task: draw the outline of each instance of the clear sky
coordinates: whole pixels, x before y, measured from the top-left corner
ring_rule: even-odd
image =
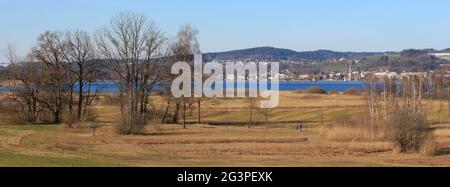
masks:
[[[200,31],[199,40],[203,52],[221,51],[262,46],[270,46],[293,49],[299,51],[308,50],[327,49],[341,51],[378,51],[399,50],[407,48],[432,48],[441,49],[450,47],[450,0],[374,0],[370,1],[352,0],[200,0],[19,0],[0,0],[0,44],[2,48],[7,43],[15,44],[21,54],[25,54],[35,42],[38,35],[47,30],[58,30],[81,29],[93,32],[106,25],[111,17],[120,12],[127,11],[142,13],[154,20],[169,37],[174,36],[180,25],[187,23],[194,25]]]

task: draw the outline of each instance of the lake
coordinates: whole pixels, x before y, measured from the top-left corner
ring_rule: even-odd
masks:
[[[313,82],[295,81],[290,82],[279,82],[279,91],[287,91],[306,90],[311,87],[317,86],[327,91],[332,91],[343,92],[352,88],[355,88],[363,92],[365,85],[366,87],[366,82],[355,82],[333,81],[321,81]],[[96,82],[91,85],[91,90],[97,90],[104,93],[113,93],[119,91],[118,86],[113,82]],[[244,86],[244,84],[235,82],[235,86],[238,88]],[[6,87],[0,87],[0,91],[5,91],[9,89]],[[248,88],[249,86],[248,82],[246,82],[245,87]],[[226,88],[226,83],[224,83],[224,88]],[[269,85],[269,89],[271,89]]]

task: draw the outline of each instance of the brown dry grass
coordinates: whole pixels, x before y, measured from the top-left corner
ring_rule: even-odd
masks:
[[[99,160],[109,160],[121,165],[140,166],[449,166],[450,156],[443,154],[433,157],[423,156],[419,154],[393,154],[391,144],[383,141],[345,142],[328,141],[326,136],[320,134],[320,129],[310,128],[302,132],[296,132],[294,125],[282,126],[277,126],[270,129],[263,127],[257,127],[251,130],[245,127],[196,125],[191,125],[188,129],[184,129],[180,126],[174,125],[163,125],[157,130],[150,126],[147,130],[147,134],[131,136],[123,136],[115,134],[112,127],[106,126],[98,129],[96,137],[92,137],[89,129],[68,130],[55,126],[50,129],[32,133],[28,129],[22,138],[19,145],[15,144],[6,148],[22,154],[31,155],[45,155],[87,158]],[[441,142],[439,149],[444,150],[450,146]],[[18,132],[8,128],[4,129],[11,135]]]
[[[334,127],[329,127],[327,130],[327,139],[331,141],[346,142],[368,141],[381,141],[385,139],[385,134],[383,130],[377,129],[374,130],[373,137],[372,135],[372,131],[370,127],[349,127],[338,126]]]
[[[450,129],[438,129],[434,130],[434,135],[440,137],[450,138]]]
[[[115,134],[111,124],[116,121],[120,115],[118,106],[100,101],[92,110],[98,115],[97,121],[101,126],[97,131],[97,136],[93,137],[90,128],[69,130],[61,126],[0,126],[0,145],[0,150],[5,149],[16,154],[34,156],[79,158],[83,160],[106,160],[114,165],[139,166],[450,166],[450,132],[441,126],[435,130],[436,156],[431,157],[420,154],[393,154],[391,144],[378,138],[367,140],[370,135],[370,130],[353,127],[349,129],[334,124],[336,117],[355,114],[364,112],[364,99],[360,96],[336,94],[330,95],[320,95],[315,98],[308,98],[310,94],[303,94],[291,92],[282,92],[280,108],[273,112],[272,121],[291,120],[312,120],[316,122],[306,123],[306,130],[301,132],[295,132],[295,124],[272,124],[268,130],[263,126],[254,126],[251,130],[244,126],[231,126],[189,125],[187,130],[177,125],[164,125],[150,123],[143,135],[125,136]],[[230,120],[245,121],[248,117],[245,99],[227,100],[227,105],[223,100],[207,99],[204,104],[202,109],[204,113],[203,119],[207,121],[224,121],[224,111],[228,107],[233,106],[228,116]],[[325,127],[320,126],[318,121],[320,112],[324,113]],[[162,98],[155,98],[154,102],[163,102]],[[256,115],[256,120],[263,120],[262,116]],[[13,138],[20,134],[20,139]],[[195,119],[195,113],[191,118]]]

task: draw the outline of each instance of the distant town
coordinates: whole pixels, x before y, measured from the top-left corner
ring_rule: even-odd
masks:
[[[422,53],[428,50],[406,50],[400,53],[371,54],[372,56],[343,57],[320,60],[281,60],[270,56],[270,59],[280,60],[282,66],[280,73],[276,75],[278,80],[287,81],[365,81],[369,79],[377,79],[381,80],[386,78],[393,79],[400,79],[415,75],[423,78],[431,76],[432,73],[437,72],[444,73],[446,77],[450,77],[450,53],[446,52],[438,52]],[[261,58],[254,58],[258,55],[254,54],[249,58],[241,57],[233,58],[244,62],[251,62]],[[229,62],[234,60],[227,59],[228,60],[215,60],[221,63]],[[233,79],[233,75],[225,75],[228,80]],[[424,64],[419,64],[415,61],[423,61]],[[431,61],[422,60],[424,57]]]

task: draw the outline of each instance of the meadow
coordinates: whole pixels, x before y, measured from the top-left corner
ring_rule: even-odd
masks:
[[[253,126],[248,127],[250,112],[247,99],[208,99],[203,101],[201,110],[202,124],[197,124],[197,110],[188,111],[188,124],[187,129],[175,124],[161,124],[156,121],[150,121],[143,133],[138,135],[119,135],[114,132],[113,125],[119,120],[120,110],[118,105],[109,101],[110,95],[103,95],[94,105],[92,110],[95,115],[95,122],[98,126],[94,135],[88,125],[69,130],[64,124],[8,124],[7,119],[15,114],[2,110],[0,116],[3,125],[0,125],[0,166],[186,166],[190,167],[203,166],[360,166],[450,166],[450,121],[447,115],[440,119],[435,102],[427,101],[423,104],[431,109],[428,115],[436,142],[436,154],[432,156],[415,153],[394,153],[392,144],[381,138],[368,138],[371,134],[363,130],[342,129],[342,133],[336,128],[339,119],[351,116],[364,116],[366,112],[366,101],[363,95],[329,94],[310,94],[292,91],[281,92],[280,106],[270,112],[268,125],[266,125],[265,116],[257,110],[253,111]],[[158,96],[153,96],[151,103],[158,107],[164,101]],[[304,123],[304,130],[296,131],[297,123]],[[340,137],[343,133],[349,135],[350,139]],[[444,115],[448,113],[448,107],[445,107]],[[376,134],[382,136],[382,132]]]

